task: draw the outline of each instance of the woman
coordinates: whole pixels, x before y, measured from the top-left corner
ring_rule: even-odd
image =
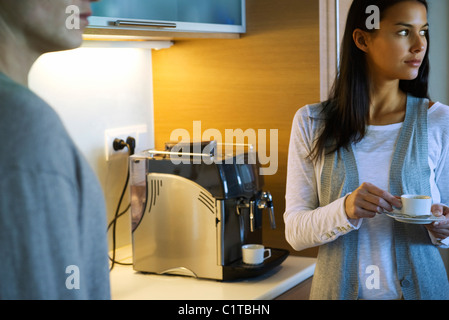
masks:
[[[51,107],[27,88],[28,73],[35,60],[43,53],[76,48],[81,45],[83,31],[90,13],[90,0],[0,0],[0,138],[3,142],[0,160],[0,299],[110,299],[110,294],[106,230],[106,215],[103,193],[94,173],[69,136],[58,116]],[[79,8],[80,29],[67,28],[66,21],[73,18],[66,12],[75,6]]]
[[[441,204],[449,201],[449,128],[449,107],[442,104],[429,102],[427,83],[429,74],[427,4],[425,0],[354,0],[349,12],[342,46],[341,67],[329,100],[325,103],[305,106],[298,111],[294,118],[289,151],[285,220],[287,241],[297,250],[320,246],[311,294],[311,299],[449,299],[449,287],[445,269],[437,248],[449,234],[449,208]],[[397,197],[404,193],[427,194],[433,198],[432,213],[437,216],[443,216],[442,221],[424,226],[398,222],[383,213],[403,206]],[[380,29],[367,29],[367,7],[374,4],[380,9]]]

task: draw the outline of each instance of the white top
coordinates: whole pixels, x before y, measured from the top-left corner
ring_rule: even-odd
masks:
[[[372,219],[349,220],[344,209],[345,196],[324,207],[319,207],[320,179],[324,161],[314,164],[307,157],[323,125],[322,121],[311,120],[311,116],[319,119],[320,105],[302,107],[296,114],[293,123],[289,151],[286,198],[286,211],[284,215],[286,240],[298,251],[330,242],[352,230],[359,229],[359,299],[393,299],[402,297],[397,277],[392,232],[393,220],[385,215],[378,215]],[[389,184],[389,168],[402,123],[383,126],[368,126],[366,135],[362,141],[353,147],[357,163],[360,183],[370,182],[383,189],[388,190]],[[431,171],[430,184],[434,203],[449,203],[449,127],[449,107],[437,102],[429,109],[428,116],[429,163]],[[371,282],[370,276],[378,270],[380,285]],[[435,238],[429,233],[433,243],[438,244]],[[373,271],[372,266],[379,269]]]
[[[396,275],[396,269],[394,245],[393,240],[393,220],[387,216],[383,215],[377,215],[372,219],[365,219],[362,224],[359,230],[359,298],[366,299],[399,299],[401,295],[400,285]],[[384,190],[389,190],[389,184],[390,166],[398,137],[402,127],[402,123],[383,126],[369,126],[365,137],[360,143],[353,146],[355,156],[357,164],[360,181],[372,183]],[[379,267],[379,284],[373,283],[368,279],[375,270],[368,269],[372,265]],[[368,287],[366,284],[367,280],[369,283]]]

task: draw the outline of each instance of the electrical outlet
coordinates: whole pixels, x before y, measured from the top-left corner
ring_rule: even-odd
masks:
[[[106,161],[110,161],[119,156],[128,153],[128,149],[126,148],[122,150],[115,151],[113,148],[113,142],[116,137],[125,141],[130,136],[135,138],[137,148],[142,149],[141,145],[146,144],[147,142],[147,125],[137,125],[133,126],[111,129],[105,130],[105,155]]]

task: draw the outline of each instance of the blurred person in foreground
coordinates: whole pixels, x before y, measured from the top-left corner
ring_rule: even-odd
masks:
[[[72,141],[57,114],[49,105],[28,89],[28,74],[35,60],[44,53],[77,48],[82,44],[82,35],[91,11],[89,0],[0,0],[0,140],[2,144],[0,155],[0,299],[110,299],[110,291],[106,232],[106,216],[103,192],[94,173]],[[79,27],[71,28],[69,19],[78,19]]]

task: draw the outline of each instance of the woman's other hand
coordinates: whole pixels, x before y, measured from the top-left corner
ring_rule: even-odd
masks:
[[[433,215],[437,217],[445,216],[445,220],[438,221],[431,224],[425,225],[429,232],[438,240],[443,240],[449,237],[449,208],[441,204],[433,204],[431,210]]]

